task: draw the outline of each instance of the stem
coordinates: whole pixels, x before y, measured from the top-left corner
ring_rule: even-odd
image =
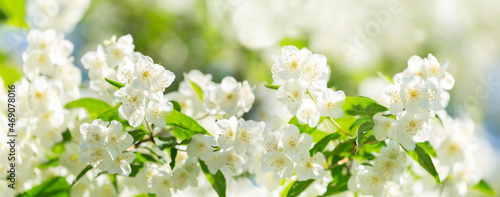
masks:
[[[329,117],[328,117],[330,121],[332,121],[333,124],[340,130],[345,134],[349,136],[349,134],[336,122],[333,118]]]
[[[195,119],[198,121],[205,118],[209,116],[209,114],[206,114],[202,116]]]

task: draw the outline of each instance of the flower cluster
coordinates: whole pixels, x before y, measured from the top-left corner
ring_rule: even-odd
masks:
[[[179,91],[169,93],[165,96],[170,100],[174,100],[180,103],[182,112],[193,117],[200,117],[208,115],[217,116],[227,118],[234,116],[240,117],[251,109],[255,98],[251,87],[247,81],[239,82],[230,76],[223,78],[220,84],[215,83],[211,80],[212,76],[209,74],[204,74],[197,70],[192,70],[185,75],[185,79],[179,85]],[[195,88],[199,88],[202,93],[198,92]]]
[[[293,46],[284,46],[282,49],[282,56],[279,57],[273,56],[274,64],[271,69],[274,82],[272,83],[280,86],[275,96],[288,107],[289,112],[297,116],[300,123],[315,127],[319,122],[321,116],[325,116],[333,118],[339,118],[343,117],[343,111],[341,107],[344,103],[345,99],[345,95],[343,91],[334,91],[326,87],[330,76],[330,69],[326,62],[326,57],[319,54],[314,54],[306,48],[299,50]]]
[[[361,165],[356,166],[353,171],[353,176],[349,179],[348,184],[349,190],[355,192],[360,191],[363,195],[382,196],[390,196],[389,189],[392,185],[399,185],[401,176],[405,170],[406,164],[406,155],[404,151],[402,151],[399,145],[396,141],[390,140],[387,145],[387,147],[383,147],[380,151],[380,155],[374,160],[373,166]]]
[[[170,86],[175,78],[174,74],[160,65],[154,63],[151,58],[134,51],[133,38],[129,35],[120,37],[117,41],[114,36],[107,42],[106,53],[100,44],[96,51],[87,52],[82,58],[82,62],[89,71],[90,83],[94,90],[99,90],[102,88],[112,88],[105,79],[106,78],[117,80],[124,84],[125,86],[114,92],[114,98],[122,104],[119,108],[120,115],[126,119],[131,126],[136,127],[140,125],[145,119],[159,127],[164,127],[166,124],[164,115],[173,110],[173,105],[164,98],[163,91]]]
[[[107,170],[111,174],[129,175],[131,171],[130,163],[135,159],[135,155],[131,152],[123,152],[133,144],[133,138],[128,132],[122,132],[123,127],[120,122],[113,120],[111,123],[102,121],[101,119],[96,119],[91,124],[85,123],[80,126],[80,131],[82,135],[82,141],[80,145],[80,151],[78,154],[78,159],[83,162],[87,163],[93,167],[96,167],[103,171]]]
[[[401,143],[406,150],[413,150],[415,147],[415,142],[423,142],[429,140],[430,134],[428,120],[435,116],[435,112],[445,108],[449,99],[449,94],[445,91],[452,88],[454,84],[454,79],[447,71],[448,63],[441,66],[434,56],[430,54],[427,58],[423,59],[417,56],[412,56],[408,61],[408,68],[401,73],[396,74],[393,80],[394,84],[386,88],[384,96],[390,104],[389,107],[390,113],[396,115],[396,119],[387,118],[382,114],[377,114],[374,118],[375,123],[374,134],[379,141],[388,138],[388,137]]]

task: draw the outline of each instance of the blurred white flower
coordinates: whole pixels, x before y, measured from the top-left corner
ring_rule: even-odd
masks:
[[[320,152],[317,153],[312,157],[309,156],[308,152],[304,154],[303,153],[301,159],[298,163],[296,167],[296,174],[299,181],[303,181],[309,179],[317,179],[322,178],[325,174],[324,168],[323,167],[324,155]]]

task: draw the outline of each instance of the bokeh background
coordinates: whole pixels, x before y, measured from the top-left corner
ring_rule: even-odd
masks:
[[[484,0],[469,1],[445,0],[394,0],[384,1],[362,0],[205,0],[62,0],[1,0],[0,21],[0,74],[6,84],[11,84],[22,75],[22,53],[27,46],[26,35],[30,28],[54,28],[65,33],[66,38],[74,44],[75,65],[82,68],[83,87],[88,86],[88,76],[79,59],[88,51],[96,50],[96,46],[114,35],[118,36],[130,34],[134,37],[135,50],[147,55],[179,76],[193,69],[212,74],[214,81],[218,82],[225,76],[232,75],[238,80],[247,80],[253,85],[271,82],[272,55],[279,55],[282,46],[289,45],[308,48],[314,53],[325,54],[332,71],[329,86],[343,90],[349,96],[364,95],[383,103],[382,93],[388,82],[381,75],[391,76],[405,68],[407,59],[413,55],[426,56],[430,52],[441,62],[450,61],[449,70],[456,80],[447,111],[454,117],[470,116],[476,123],[476,129],[481,141],[481,150],[477,157],[486,180],[500,193],[500,155],[500,1]],[[176,90],[181,77],[166,92]]]

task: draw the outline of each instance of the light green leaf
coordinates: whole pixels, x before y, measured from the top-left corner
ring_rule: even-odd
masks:
[[[125,86],[125,85],[119,82],[111,80],[107,78],[104,79],[110,84],[119,89]]]
[[[416,161],[429,173],[433,176],[436,182],[436,183],[441,184],[441,182],[439,176],[431,159],[431,158],[427,152],[418,144],[416,144],[415,149],[414,151],[405,151]]]
[[[264,86],[270,89],[276,90],[280,88],[279,87],[282,85],[275,85],[265,84]]]
[[[199,162],[200,166],[207,178],[210,183],[219,196],[220,197],[225,197],[226,195],[226,181],[223,175],[220,170],[214,175],[213,175],[209,172],[208,168],[205,163],[201,160],[199,160]]]
[[[488,183],[487,184],[484,180],[480,180],[480,182],[474,186],[472,188],[476,190],[486,194],[488,195],[495,196],[495,194],[494,190],[490,187]]]
[[[0,2],[0,6],[4,13],[6,14],[9,19],[8,23],[16,26],[23,27],[28,27],[25,21],[25,1],[23,0],[3,0],[1,1]]]
[[[72,187],[75,183],[76,185],[77,181],[81,179],[81,177],[83,177],[87,172],[93,168],[91,165],[87,165],[87,167],[82,170],[78,175],[71,185],[70,187]]]
[[[107,121],[109,122],[113,120],[116,120],[120,122],[125,125],[128,125],[128,122],[125,120],[120,118],[119,113],[119,111],[118,111],[121,104],[121,103],[117,105],[100,114],[97,118],[98,119],[102,119],[103,121]]]
[[[287,197],[295,197],[299,195],[310,185],[316,180],[314,179],[308,179],[310,180],[302,181],[296,181],[289,184],[293,184],[290,188],[287,194]]]
[[[379,71],[377,73],[379,77],[383,78],[390,82],[392,85],[393,83],[393,82],[391,78],[383,73]]]
[[[197,84],[190,80],[186,73],[184,73],[185,80],[186,78],[190,83],[193,88],[200,99],[202,101],[204,100],[203,96],[203,92],[202,90]]]
[[[167,125],[173,126],[175,128],[171,131],[181,140],[183,140],[190,139],[193,135],[198,134],[203,134],[210,135],[197,121],[190,117],[186,115],[175,110],[173,110],[170,114],[166,116],[166,119]]]
[[[345,114],[353,116],[359,115],[362,116],[367,116],[371,117],[377,113],[389,110],[385,107],[377,103],[371,99],[364,97],[346,97],[345,103],[342,107],[345,113]]]
[[[69,192],[70,186],[65,177],[55,177],[45,181],[39,185],[29,190],[22,194],[17,195],[17,197],[69,197]]]
[[[417,143],[421,148],[425,150],[425,152],[429,154],[432,157],[437,158],[437,154],[435,150],[430,144],[427,140],[426,142]]]
[[[101,100],[96,99],[92,98],[84,98],[77,100],[68,103],[63,107],[67,109],[74,108],[82,108],[86,109],[89,113],[91,118],[95,119],[101,114],[107,110],[111,109],[110,108],[109,104]]]
[[[311,127],[307,124],[300,124],[296,116],[293,116],[290,120],[288,124],[291,124],[297,126],[300,132],[301,133],[305,133],[309,134],[315,131],[317,127]],[[318,124],[318,125],[324,120],[324,116],[323,118],[322,116]]]

